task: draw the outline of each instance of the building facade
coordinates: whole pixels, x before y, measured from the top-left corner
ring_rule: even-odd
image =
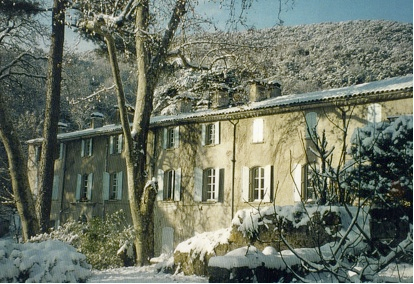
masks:
[[[412,88],[413,84],[411,75],[348,87],[310,93],[281,96],[276,83],[260,86],[260,82],[250,83],[248,104],[230,107],[222,92],[217,94],[221,97],[212,98],[217,102],[212,109],[169,116],[152,117],[148,149],[149,178],[155,178],[158,182],[158,192],[154,215],[155,239],[155,253],[169,253],[180,242],[198,233],[215,230],[229,226],[236,211],[244,208],[271,205],[290,205],[302,200],[311,201],[317,197],[307,182],[310,163],[317,162],[312,150],[312,136],[324,132],[330,147],[334,147],[333,165],[339,161],[339,152],[346,138],[347,145],[354,130],[368,123],[375,123],[403,115],[412,115],[413,109]],[[92,117],[94,123],[92,128],[58,135],[60,146],[59,156],[56,160],[51,220],[57,225],[68,220],[101,217],[121,209],[130,215],[127,192],[122,132],[120,125],[102,125],[100,115],[96,114]],[[41,139],[29,140],[29,174],[32,188],[36,191],[38,153]],[[344,137],[343,122],[346,122],[347,136]]]

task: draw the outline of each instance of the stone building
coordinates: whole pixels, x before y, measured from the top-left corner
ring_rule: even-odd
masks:
[[[311,202],[317,198],[314,190],[308,181],[309,168],[318,162],[311,148],[313,135],[320,134],[324,131],[331,147],[334,146],[333,164],[338,163],[343,137],[342,121],[347,121],[347,144],[354,129],[369,123],[375,123],[401,115],[413,115],[413,76],[409,75],[355,86],[301,94],[281,95],[279,84],[273,82],[265,86],[259,81],[252,81],[248,91],[249,103],[236,106],[224,106],[231,101],[224,97],[222,88],[215,92],[219,97],[211,99],[220,106],[200,111],[182,113],[177,115],[152,117],[148,148],[148,176],[157,179],[159,189],[154,213],[155,253],[171,252],[177,244],[199,233],[229,227],[236,211],[244,208],[270,205],[274,202],[278,205],[290,205],[302,200]],[[121,209],[130,214],[127,193],[122,131],[120,125],[104,125],[100,114],[95,113],[92,117],[92,128],[58,135],[60,150],[56,160],[51,220],[57,225],[70,219],[75,220],[84,218],[101,217]],[[32,190],[36,193],[37,169],[42,138],[29,141],[29,173]]]

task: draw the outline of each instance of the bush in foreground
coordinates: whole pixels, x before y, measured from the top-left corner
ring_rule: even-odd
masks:
[[[5,240],[0,240],[0,282],[34,282],[38,283],[43,282],[86,282],[87,278],[91,276],[91,266],[87,264],[85,255],[78,252],[71,246],[65,243],[56,240],[52,240],[36,243],[16,243],[10,239]]]

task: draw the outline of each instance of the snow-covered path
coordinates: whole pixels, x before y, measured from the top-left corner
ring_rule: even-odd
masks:
[[[208,277],[190,276],[184,276],[183,274],[179,274],[175,275],[162,273],[163,272],[158,273],[154,265],[149,266],[141,267],[131,267],[112,269],[102,271],[98,271],[94,270],[91,278],[87,281],[90,283],[178,283],[208,283]]]

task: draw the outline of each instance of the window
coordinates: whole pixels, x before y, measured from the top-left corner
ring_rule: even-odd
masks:
[[[224,169],[216,168],[210,168],[203,170],[199,168],[195,168],[194,173],[194,182],[195,186],[194,199],[196,201],[210,202],[208,201],[219,202],[223,202],[223,198],[224,192],[223,193],[224,185]]]
[[[169,149],[178,148],[179,144],[179,126],[175,126],[177,127],[164,128],[163,137],[163,148],[165,149]]]
[[[273,167],[270,165],[263,167],[260,166],[251,168],[245,167],[242,168],[242,198],[243,202],[271,202],[273,194],[273,186],[272,182],[273,178]]]
[[[84,157],[88,156],[92,156],[92,148],[93,142],[92,138],[87,138],[89,139],[84,139],[82,140],[81,151],[81,156]]]
[[[382,118],[382,108],[380,104],[376,103],[372,104],[371,103],[368,107],[367,114],[367,121],[374,124],[381,122]]]
[[[219,121],[214,123],[206,124],[202,124],[202,136],[201,134],[202,141],[201,141],[203,146],[206,145],[216,145],[220,143],[220,125]]]
[[[179,168],[175,170],[169,170],[164,172],[162,169],[158,169],[158,179],[157,177],[158,185],[158,189],[157,200],[172,201],[180,201],[181,187],[181,169]]]
[[[253,199],[256,200],[263,200],[265,195],[265,185],[264,168],[262,167],[255,167],[257,168],[253,168],[252,172],[253,186]]]
[[[91,173],[89,174],[78,174],[77,179],[77,184],[75,196],[77,201],[85,202],[87,201],[91,201],[92,186],[93,174]]]
[[[123,173],[122,171],[120,172],[116,172],[110,173],[104,172],[103,175],[103,200],[122,200],[123,180]]]
[[[316,139],[317,127],[318,120],[317,115],[318,114],[314,112],[310,112],[306,114],[305,119],[305,138],[308,139]]]
[[[123,147],[123,135],[121,134],[117,135],[110,136],[110,141],[109,150],[110,154],[118,154],[122,153]]]
[[[316,182],[315,177],[316,179],[315,174],[317,170],[316,168],[316,164],[307,164],[302,167],[302,181],[301,185],[302,199],[306,201],[315,200],[317,199],[316,193],[315,182]]]
[[[216,169],[209,169],[205,170],[205,184],[204,182],[206,195],[206,200],[216,200],[218,196],[216,190],[218,187],[218,183],[217,176],[219,173],[219,171],[218,170],[216,174]]]
[[[255,143],[262,143],[264,135],[263,134],[264,129],[263,128],[263,120],[262,118],[258,118],[253,120],[253,127],[252,138],[253,138],[252,142]]]

